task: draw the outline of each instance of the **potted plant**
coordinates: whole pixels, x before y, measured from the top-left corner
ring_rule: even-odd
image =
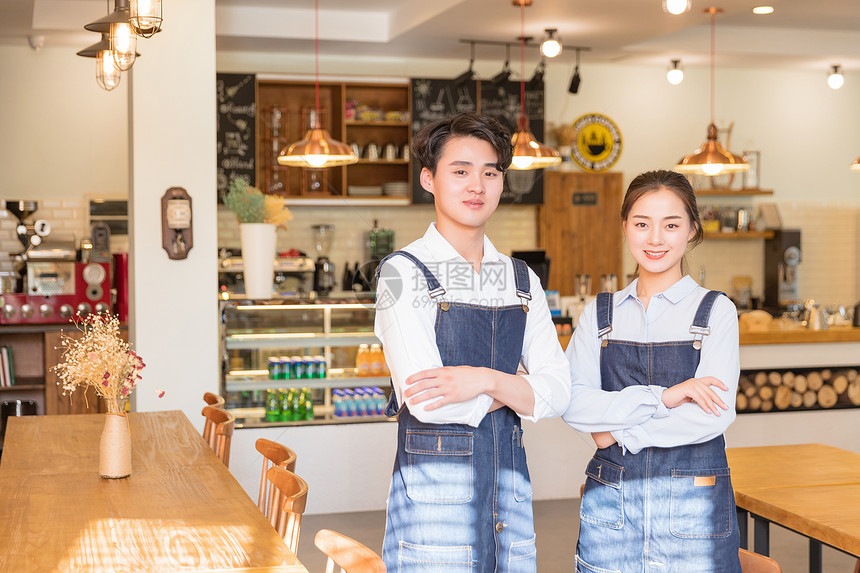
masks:
[[[233,178],[230,182],[226,193],[222,196],[224,204],[236,214],[240,227],[241,246],[243,261],[243,273],[246,295],[248,299],[271,298],[274,275],[274,264],[276,245],[276,228],[281,227],[286,229],[286,223],[292,219],[292,215],[287,207],[283,198],[267,195],[243,179]]]

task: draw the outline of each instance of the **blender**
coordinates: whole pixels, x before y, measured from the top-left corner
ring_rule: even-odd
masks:
[[[317,257],[315,265],[314,282],[314,290],[321,295],[328,295],[335,285],[335,272],[334,265],[328,257],[329,252],[334,236],[334,225],[325,224],[311,225],[313,232]]]

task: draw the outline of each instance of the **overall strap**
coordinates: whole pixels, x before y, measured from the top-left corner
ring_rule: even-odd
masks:
[[[392,257],[397,255],[401,255],[409,259],[422,272],[427,283],[430,297],[433,298],[444,295],[446,291],[441,285],[434,275],[430,271],[419,259],[410,253],[402,250],[398,250],[388,255],[382,260],[377,268],[377,281],[378,281],[380,270],[385,262]]]
[[[529,300],[533,299],[530,293],[530,281],[527,264],[523,261],[519,259],[511,257],[514,272],[516,295],[522,299]]]
[[[596,299],[597,322],[598,330],[598,337],[603,338],[612,331],[613,305],[613,292],[602,292],[597,294]]]
[[[712,308],[718,296],[725,295],[722,291],[708,291],[700,303],[689,331],[694,337],[693,346],[696,350],[700,350],[702,346],[702,339],[706,336],[710,334],[710,329],[708,326],[709,316]]]

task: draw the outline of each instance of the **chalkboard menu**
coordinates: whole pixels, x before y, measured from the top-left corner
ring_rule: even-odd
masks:
[[[256,113],[255,94],[255,74],[231,74],[217,73],[216,78],[217,116],[217,183],[219,202],[222,192],[226,190],[230,180],[235,177],[244,178],[250,185],[255,185],[255,117]]]
[[[460,85],[449,79],[414,79],[412,81],[412,128],[413,134],[423,127],[435,121],[463,111],[475,111],[494,117],[513,134],[516,129],[517,119],[521,111],[519,82],[505,82],[501,84],[473,81]],[[543,204],[543,191],[542,170],[523,171],[509,170],[505,176],[505,185],[501,199],[501,203]],[[544,120],[543,115],[543,88],[533,90],[525,89],[526,114],[529,119],[531,131],[538,140],[543,141]],[[413,159],[413,180],[412,203],[433,203],[433,196],[422,188],[420,182],[420,166]]]

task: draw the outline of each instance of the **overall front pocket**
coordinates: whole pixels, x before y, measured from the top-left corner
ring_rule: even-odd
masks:
[[[586,522],[614,529],[620,529],[623,524],[623,491],[622,487],[624,468],[597,457],[593,457],[589,462],[586,469],[587,478],[580,510],[580,519]]]
[[[732,533],[732,514],[735,510],[734,500],[731,493],[730,469],[726,467],[715,469],[688,470],[676,468],[672,470],[671,487],[670,532],[676,537],[689,538],[705,538],[726,537]]]
[[[474,434],[460,431],[453,432],[422,430],[407,430],[405,449],[407,454],[406,481],[406,493],[410,499],[420,502],[444,504],[458,504],[470,502],[473,495],[473,474],[472,459]]]

